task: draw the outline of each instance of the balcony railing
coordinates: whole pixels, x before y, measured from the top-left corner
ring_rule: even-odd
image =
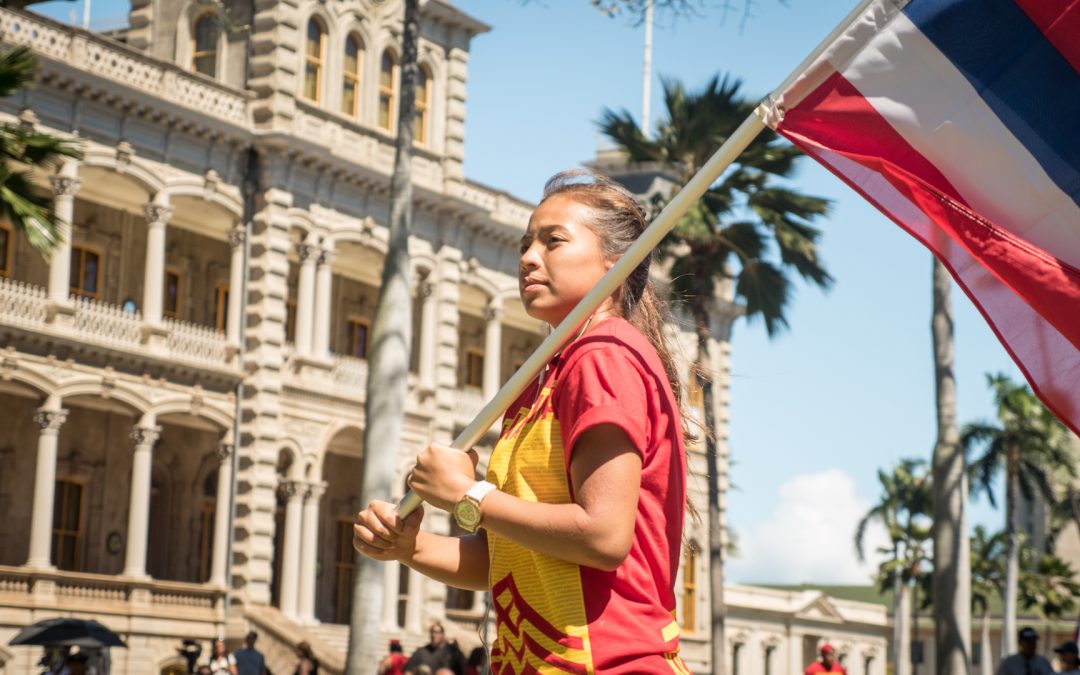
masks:
[[[462,387],[454,392],[454,405],[453,412],[455,421],[464,425],[470,423],[476,416],[487,402],[481,389],[473,387]]]
[[[162,353],[146,343],[143,334],[143,321],[140,313],[126,311],[117,305],[86,298],[73,298],[73,314],[70,325],[49,321],[49,302],[46,289],[14,280],[0,279],[0,324],[44,335],[73,340],[85,345],[92,345],[111,350],[167,359],[192,366],[219,369],[229,366],[231,356],[225,336],[209,328],[169,319],[164,320],[165,347]]]
[[[198,621],[217,622],[224,619],[222,601],[225,589],[204,584],[148,579],[137,579],[120,576],[5,566],[0,566],[0,606],[38,607],[52,611],[73,612],[81,611],[130,616],[165,616]]]

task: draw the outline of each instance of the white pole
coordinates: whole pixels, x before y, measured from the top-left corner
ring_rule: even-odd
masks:
[[[651,137],[650,111],[652,56],[653,24],[654,0],[647,0],[645,18],[644,56],[643,71],[643,87],[642,120],[641,130],[647,140]]]
[[[765,127],[764,119],[768,102],[757,107],[693,177],[676,195],[649,226],[573,310],[553,331],[467,427],[453,441],[452,448],[467,449],[475,445],[536,376],[544,366],[606,298],[610,296],[625,279],[669,232],[679,220]],[[874,0],[863,0],[844,19],[784,81],[778,92],[790,85]],[[409,490],[398,505],[399,515],[403,518],[412,513],[423,501]]]
[[[91,9],[91,0],[84,0],[83,15],[83,24],[82,26],[84,30],[89,30]]]

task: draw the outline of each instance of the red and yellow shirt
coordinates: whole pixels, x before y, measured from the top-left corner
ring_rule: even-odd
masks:
[[[604,423],[620,426],[642,456],[642,472],[633,542],[627,558],[615,571],[607,572],[556,559],[488,533],[493,605],[497,630],[491,653],[492,674],[536,673],[689,673],[677,655],[679,629],[675,619],[674,581],[678,567],[686,494],[686,465],[679,410],[658,355],[645,337],[625,320],[614,318],[605,320],[564,350],[552,363],[538,391],[535,383],[509,408],[486,477],[505,492],[530,501],[549,503],[573,503],[574,496],[568,470],[575,443],[585,430]]]

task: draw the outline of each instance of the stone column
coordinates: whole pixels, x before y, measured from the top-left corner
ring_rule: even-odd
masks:
[[[37,568],[52,568],[51,553],[57,451],[59,430],[67,417],[68,411],[60,408],[60,398],[53,396],[48,399],[43,407],[38,409],[34,418],[41,428],[38,443],[29,551],[26,566]]]
[[[485,310],[486,325],[485,332],[485,346],[483,380],[483,392],[485,399],[490,400],[497,394],[501,383],[502,327],[501,323],[503,312],[502,306],[493,300]]]
[[[405,615],[405,632],[413,634],[420,634],[424,632],[422,624],[422,608],[424,596],[422,592],[425,577],[402,564],[401,569],[403,573],[410,575],[409,582],[407,603]]]
[[[334,254],[332,248],[323,248],[319,257],[316,278],[315,303],[315,313],[313,327],[312,351],[315,357],[321,359],[329,359],[329,340],[331,321],[332,280],[332,260]]]
[[[138,426],[132,429],[131,436],[135,443],[132,471],[125,565],[122,575],[137,578],[147,578],[146,565],[150,502],[152,455],[153,447],[160,435],[161,427],[155,425],[155,418],[151,415],[145,415]]]
[[[297,245],[297,250],[300,261],[300,268],[298,284],[297,312],[295,326],[295,345],[297,354],[303,357],[310,357],[312,353],[312,344],[315,295],[315,269],[319,254],[319,248],[309,241]]]
[[[229,293],[227,323],[227,340],[229,345],[239,349],[242,345],[242,338],[240,331],[243,308],[242,301],[245,244],[246,232],[243,226],[238,225],[230,231],[229,239],[231,248]]]
[[[283,614],[291,619],[297,619],[297,610],[302,514],[302,494],[298,481],[287,481],[282,483],[282,490],[286,500],[284,524],[283,550],[278,553],[282,556],[279,608]]]
[[[301,621],[310,624],[317,623],[315,612],[316,579],[318,554],[319,511],[321,496],[325,493],[326,482],[308,484],[304,498],[303,511],[303,530],[300,559],[299,612]]]
[[[55,305],[65,305],[69,303],[70,281],[71,238],[74,210],[74,196],[81,184],[77,176],[79,161],[69,160],[64,162],[55,176],[51,179],[54,197],[54,209],[58,222],[57,243],[50,259],[48,294],[50,302]]]
[[[231,531],[230,524],[231,520],[230,501],[232,485],[232,454],[234,450],[234,444],[222,442],[217,449],[217,456],[219,460],[215,509],[214,533],[211,572],[208,584],[225,587],[227,575],[227,565],[228,541]]]
[[[384,632],[393,632],[398,630],[397,620],[398,588],[400,571],[404,566],[399,563],[389,562],[383,565],[384,573],[384,584],[382,626]]]
[[[147,246],[145,258],[144,294],[142,310],[144,322],[153,327],[161,325],[164,285],[166,236],[166,225],[172,213],[167,193],[157,193],[153,202],[143,207],[147,223]]]
[[[435,371],[437,344],[438,306],[435,296],[435,284],[426,278],[419,286],[419,292],[421,300],[421,313],[419,369],[419,378],[420,388],[429,391],[434,390],[435,384]]]

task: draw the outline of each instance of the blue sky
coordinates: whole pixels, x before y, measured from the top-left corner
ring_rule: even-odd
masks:
[[[908,455],[929,458],[934,440],[933,375],[930,336],[930,254],[827,172],[805,159],[794,182],[800,190],[832,199],[835,208],[823,227],[822,255],[837,283],[829,293],[798,287],[789,315],[791,330],[769,341],[761,324],[738,323],[733,338],[731,408],[732,491],[728,510],[743,554],[730,564],[730,579],[748,582],[861,582],[867,569],[856,562],[851,544],[854,523],[877,496],[876,471]],[[595,123],[604,107],[630,109],[640,120],[643,29],[622,18],[602,18],[586,0],[455,0],[460,8],[494,27],[473,41],[469,65],[465,168],[467,177],[535,201],[547,176],[593,157],[599,141]],[[855,4],[847,0],[754,0],[753,16],[742,29],[739,11],[724,19],[718,2],[709,2],[693,20],[660,16],[654,35],[653,120],[662,114],[659,75],[677,77],[694,89],[720,71],[742,78],[746,95],[757,98],[776,86]],[[953,296],[956,325],[956,364],[960,421],[993,416],[984,373],[1003,371],[1019,379],[1019,372],[965,296],[957,290]],[[82,16],[82,2],[47,2],[35,8],[63,20]],[[93,0],[94,23],[126,13],[128,2]],[[1003,518],[982,500],[973,504],[973,520],[997,528]]]

